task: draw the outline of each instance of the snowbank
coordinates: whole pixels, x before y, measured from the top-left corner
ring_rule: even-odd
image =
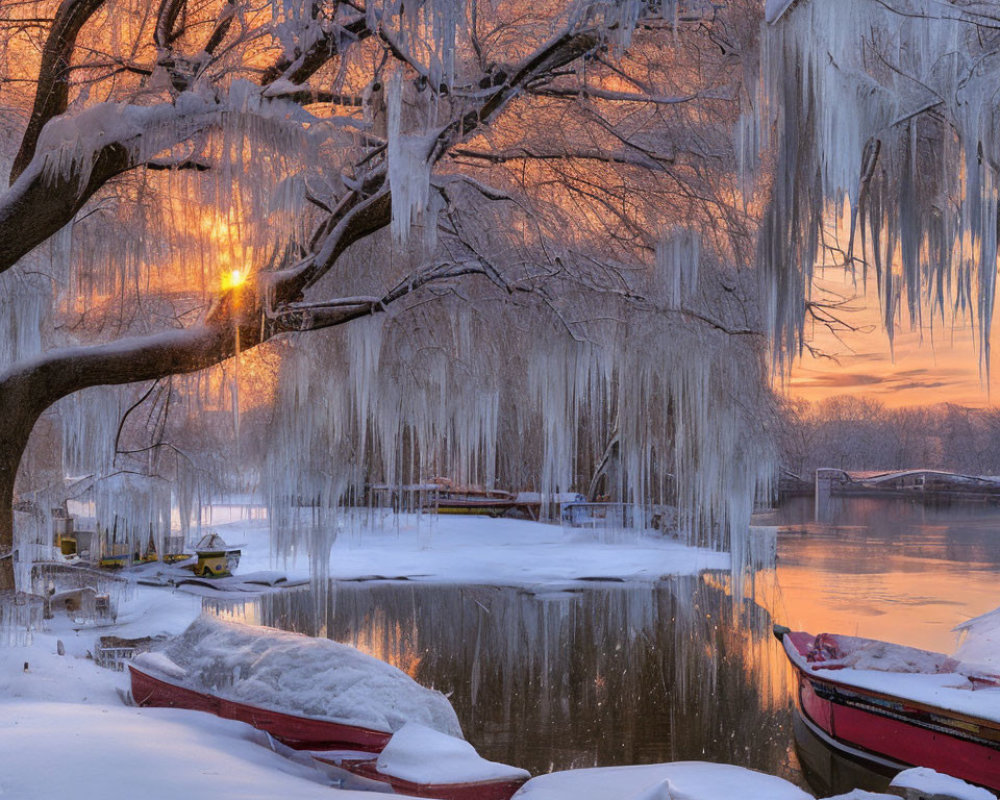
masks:
[[[123,707],[119,694],[128,686],[127,675],[100,668],[87,655],[101,634],[135,637],[162,634],[179,636],[174,645],[199,628],[204,635],[205,668],[231,680],[246,665],[256,679],[245,686],[260,702],[280,689],[282,709],[292,693],[323,706],[332,665],[330,654],[345,649],[329,641],[307,640],[309,653],[294,655],[305,637],[198,618],[202,599],[161,587],[137,586],[118,610],[117,625],[99,628],[56,614],[27,646],[0,648],[0,797],[52,800],[140,796],[154,800],[236,800],[274,798],[345,800],[362,796],[313,782],[327,780],[311,767],[272,752],[263,733],[241,723],[183,709]],[[556,526],[513,520],[402,517],[384,526],[342,533],[332,547],[331,573],[341,578],[380,574],[475,583],[549,585],[599,575],[642,581],[669,575],[728,568],[728,555],[688,549],[666,538],[639,534],[609,540],[599,531],[571,531]],[[552,776],[554,791],[569,784],[574,800],[639,797],[642,790],[660,791],[669,777],[677,798],[700,800],[728,797],[803,800],[809,797],[780,780],[726,765],[672,765],[594,770]],[[400,671],[355,652],[349,661],[358,682],[346,687],[351,712],[372,699],[365,681],[370,671],[393,687],[383,729],[399,728],[405,718],[460,736],[453,711],[442,695],[417,687]],[[249,571],[273,568],[269,526],[249,503],[211,510],[227,541],[246,541],[242,568]],[[427,753],[428,737],[419,743],[428,772],[436,780],[491,763],[467,757],[460,742]],[[443,725],[434,724],[398,703],[397,689],[404,685],[444,717]],[[382,764],[405,777],[422,778],[420,756],[388,750]],[[186,679],[198,669],[169,647],[145,658]],[[530,782],[532,798],[549,798],[546,778]],[[330,708],[313,708],[323,716],[348,716]],[[396,744],[405,744],[409,733],[401,727]]]
[[[19,701],[0,704],[0,797],[22,800],[96,800],[100,798],[141,797],[145,800],[209,799],[214,800],[272,800],[285,797],[302,800],[371,800],[372,794],[333,791],[325,778],[310,765],[291,761],[264,747],[267,736],[244,724],[196,712],[174,709],[138,709],[121,706]]]
[[[700,762],[676,762],[667,764],[583,769],[552,773],[531,779],[514,796],[514,800],[734,800],[813,800],[812,796],[783,779],[735,766]]]
[[[956,652],[956,657],[965,663],[979,664],[996,669],[1000,669],[1000,608],[969,620],[956,628],[961,635],[961,642]]]
[[[204,615],[195,620],[183,634],[170,641],[162,651],[134,659],[137,666],[181,680],[186,686],[250,704],[299,715],[328,719],[393,733],[410,720],[458,738],[462,735],[458,719],[448,700],[441,693],[422,687],[397,668],[340,643],[267,628],[233,623]]]
[[[666,576],[695,575],[705,570],[730,570],[730,554],[686,545],[653,531],[589,530],[515,519],[448,515],[386,515],[366,522],[349,521],[339,531],[331,531],[328,576],[333,579],[352,580],[375,577],[440,582],[519,586],[601,577],[617,580],[654,581]],[[269,561],[272,550],[270,529],[267,520],[240,521],[220,515],[211,524],[228,541],[246,542],[239,573],[276,568],[288,571],[289,578],[309,577],[309,564],[306,559]]]
[[[903,771],[896,775],[889,786],[907,789],[914,789],[931,796],[941,795],[958,800],[996,800],[996,796],[988,790],[974,786],[962,780],[945,775],[928,768],[919,767]]]

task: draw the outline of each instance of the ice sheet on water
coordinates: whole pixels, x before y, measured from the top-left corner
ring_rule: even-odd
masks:
[[[162,654],[185,673],[185,684],[239,701],[305,716],[324,718],[391,732],[412,721],[457,738],[462,736],[458,720],[448,700],[439,692],[422,687],[401,671],[344,644],[266,628],[226,622],[204,615],[162,649]]]

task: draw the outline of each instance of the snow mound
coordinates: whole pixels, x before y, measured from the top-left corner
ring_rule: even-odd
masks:
[[[242,723],[180,709],[145,709],[80,703],[15,701],[3,703],[0,713],[0,750],[3,754],[0,776],[0,796],[6,800],[90,800],[134,797],[149,800],[261,800],[367,800],[378,795],[333,790],[312,767],[289,760],[263,746],[265,735]]]
[[[448,700],[439,692],[422,687],[400,670],[344,644],[263,627],[238,624],[203,615],[156,655],[166,658],[185,674],[185,685],[233,700],[297,715],[326,719],[393,733],[411,720],[451,736],[462,737],[459,721]]]
[[[1000,668],[1000,608],[994,610],[975,618],[969,620],[956,628],[962,636],[960,645],[956,651],[956,657],[968,663],[981,665],[995,669]]]
[[[514,796],[514,800],[734,800],[813,800],[812,796],[783,779],[736,766],[701,762],[676,762],[667,764],[581,769],[553,773],[532,778]]]
[[[482,758],[468,742],[449,736],[416,723],[407,723],[395,733],[378,757],[376,768],[381,773],[419,784],[475,782],[502,779],[528,779],[531,775],[525,770]]]
[[[958,800],[996,800],[996,795],[985,789],[974,786],[962,780],[940,773],[928,768],[919,767],[906,770],[897,774],[890,784],[891,787],[914,789],[931,796],[943,795]]]
[[[145,652],[137,655],[132,660],[135,665],[147,671],[156,672],[176,680],[184,680],[187,674],[185,669],[177,664],[164,654],[159,652]]]

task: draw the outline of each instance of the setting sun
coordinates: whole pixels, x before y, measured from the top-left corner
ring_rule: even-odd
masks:
[[[225,290],[235,289],[242,285],[246,280],[247,276],[238,269],[234,269],[223,276],[222,283],[222,289]]]

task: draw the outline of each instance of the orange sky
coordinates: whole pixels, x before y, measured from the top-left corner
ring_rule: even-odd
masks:
[[[820,284],[845,296],[858,295],[851,306],[857,310],[840,314],[852,324],[865,330],[843,334],[841,342],[824,329],[814,329],[810,341],[825,352],[835,356],[837,361],[805,355],[795,364],[784,388],[790,396],[814,401],[845,394],[870,396],[890,407],[925,405],[948,402],[975,407],[991,405],[991,398],[979,374],[979,358],[974,343],[974,330],[967,319],[953,324],[935,318],[933,327],[912,331],[907,317],[896,326],[893,350],[882,327],[874,279],[869,282],[867,294],[859,281],[856,289],[842,269],[830,268],[825,271]],[[1000,376],[1000,327],[993,324],[992,373]]]

